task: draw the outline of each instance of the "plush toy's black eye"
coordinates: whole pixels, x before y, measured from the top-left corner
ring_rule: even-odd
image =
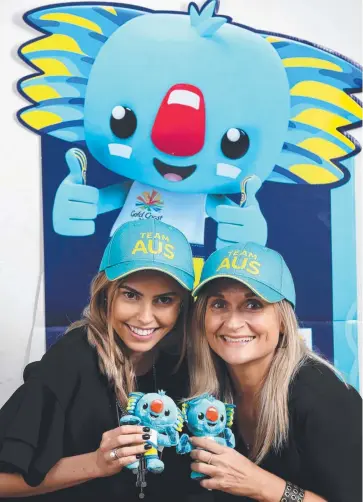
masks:
[[[110,125],[111,129],[115,136],[121,139],[125,139],[130,137],[135,132],[137,125],[137,121],[135,113],[129,108],[119,105],[114,107],[111,114]]]
[[[148,408],[148,404],[146,403],[143,404],[143,409],[147,410],[146,409]]]
[[[224,135],[221,142],[221,147],[223,154],[227,157],[231,159],[238,159],[245,155],[249,148],[249,138],[247,134],[241,129],[235,128],[230,128]]]
[[[165,411],[165,416],[169,416],[170,415],[170,411],[168,410]]]
[[[203,420],[205,415],[203,413],[199,413],[198,415],[198,419],[202,420],[202,418]]]
[[[220,417],[220,421],[223,422],[224,420],[224,415],[221,415]]]

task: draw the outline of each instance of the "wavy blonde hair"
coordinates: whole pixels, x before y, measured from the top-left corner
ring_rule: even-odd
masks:
[[[277,453],[287,441],[289,429],[288,395],[290,384],[301,366],[309,359],[324,364],[337,374],[334,367],[307,347],[298,330],[298,322],[292,306],[288,301],[284,300],[274,304],[280,319],[281,327],[280,339],[268,372],[265,377],[257,397],[257,419],[255,439],[251,449],[251,458],[256,464],[260,463],[269,451],[273,448]],[[226,402],[233,402],[233,389],[226,363],[210,349],[205,332],[205,319],[208,299],[210,295],[210,289],[207,285],[199,295],[195,304],[192,319],[191,333],[188,340],[188,357],[189,365],[191,398],[207,392]]]
[[[110,384],[114,386],[117,397],[123,407],[127,406],[128,394],[136,390],[136,375],[128,350],[113,328],[112,323],[112,313],[117,292],[123,280],[109,281],[103,271],[92,280],[90,302],[83,312],[82,319],[74,323],[68,328],[67,332],[79,327],[85,327],[87,331],[88,342],[97,350],[100,371],[106,376]],[[174,371],[178,369],[186,354],[187,318],[190,301],[190,295],[185,289],[185,295],[182,299],[182,310],[171,333],[159,342],[159,346],[167,351],[177,347],[180,356]]]

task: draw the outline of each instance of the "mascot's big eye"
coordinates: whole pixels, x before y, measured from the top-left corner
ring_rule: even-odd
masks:
[[[203,420],[205,415],[203,413],[199,413],[198,415],[198,419],[202,420],[202,418]]]
[[[143,404],[143,409],[147,410],[146,409],[148,408],[148,404],[146,403]]]
[[[249,146],[249,138],[247,134],[241,129],[234,128],[230,128],[224,135],[221,142],[221,147],[223,154],[227,157],[231,159],[238,159],[245,155],[248,150]]]
[[[220,419],[222,423],[224,420],[224,415],[221,415]]]
[[[129,138],[135,132],[137,124],[136,114],[129,108],[121,106],[117,106],[113,108],[110,121],[110,126],[112,131],[117,137],[122,139]]]
[[[168,410],[165,411],[165,416],[169,416],[170,415],[170,411]]]

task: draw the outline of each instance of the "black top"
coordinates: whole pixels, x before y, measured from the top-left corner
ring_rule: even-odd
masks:
[[[29,365],[24,373],[25,382],[13,395],[0,412],[0,472],[20,472],[28,484],[34,486],[41,483],[49,470],[62,458],[92,452],[98,448],[103,433],[118,426],[115,395],[106,378],[99,371],[96,350],[88,344],[86,332],[82,327],[66,334],[45,354],[40,362]],[[43,495],[31,497],[32,501],[52,502],[59,501],[108,501],[129,502],[138,500],[139,489],[135,487],[136,477],[131,471],[124,469],[118,474],[110,477],[93,480],[74,487]],[[163,492],[172,494],[174,500],[183,500],[189,485],[194,492],[196,485],[188,481],[190,470],[190,458],[176,455],[175,448],[165,448],[162,456],[166,469],[160,474],[147,473],[148,486],[144,489],[147,502],[161,502]],[[138,390],[144,393],[162,389],[176,401],[187,394],[187,371],[185,366],[173,375],[177,358],[161,353],[156,365],[156,390],[152,371],[137,379]],[[29,502],[29,497],[20,500]]]
[[[63,336],[43,357],[40,363],[29,365],[24,373],[25,384],[16,391],[0,412],[0,472],[20,472],[30,485],[38,485],[60,458],[91,452],[98,448],[103,432],[117,427],[115,396],[107,380],[99,371],[96,351],[88,344],[85,330],[77,329]],[[329,368],[319,363],[310,361],[301,368],[290,387],[289,404],[290,421],[288,443],[279,454],[270,452],[262,463],[261,467],[305,489],[314,492],[330,502],[362,502],[362,496],[362,423],[361,396],[352,388],[347,388]],[[190,480],[189,456],[177,456],[174,448],[165,448],[163,452],[164,472],[158,475],[147,474],[146,502],[161,502],[165,500],[196,502],[224,502],[236,500],[233,496],[217,491],[209,492],[199,487],[198,483]],[[93,480],[71,488],[31,498],[33,502],[80,501],[135,502],[139,500],[135,474],[124,468],[118,475]],[[176,361],[172,356],[161,354],[156,364],[156,385],[177,401],[187,394],[187,369],[184,365],[177,373],[173,374]],[[138,391],[155,392],[153,375],[152,371],[137,379]],[[247,456],[246,448],[236,431],[237,451]],[[28,498],[8,499],[30,502]],[[239,500],[251,500],[240,496]]]
[[[305,489],[313,492],[331,502],[362,502],[362,399],[354,388],[348,388],[327,366],[311,360],[299,370],[290,388],[289,407],[289,431],[288,442],[279,455],[270,451],[261,464],[262,468]],[[247,450],[242,440],[238,439],[236,431],[237,443],[236,449],[247,457]],[[217,496],[218,502],[226,502],[236,498],[219,492]],[[240,496],[240,500],[251,500]]]

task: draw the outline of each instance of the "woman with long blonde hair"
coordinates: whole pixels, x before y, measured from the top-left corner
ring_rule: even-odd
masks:
[[[191,249],[184,235],[178,230],[157,220],[127,222],[114,233],[104,253],[100,270],[92,282],[90,302],[81,321],[72,325],[44,356],[41,361],[28,368],[26,382],[9,400],[0,412],[0,497],[31,497],[32,501],[129,501],[138,500],[139,490],[152,502],[160,501],[162,491],[174,489],[174,478],[182,471],[180,461],[167,447],[164,457],[167,472],[160,476],[149,476],[135,487],[136,475],[123,467],[139,464],[143,459],[158,473],[163,466],[151,441],[152,429],[138,425],[120,425],[120,418],[127,414],[128,396],[132,391],[158,393],[162,390],[176,400],[185,396],[186,368],[182,361],[186,343],[186,320],[194,275]],[[170,412],[161,400],[150,401],[150,415],[164,421]]]
[[[208,477],[200,483],[205,488],[220,491],[217,500],[222,501],[230,494],[266,502],[290,501],[321,502],[361,502],[361,455],[361,399],[358,393],[341,380],[332,365],[308,348],[299,333],[295,311],[295,291],[292,276],[282,256],[272,250],[250,242],[226,247],[213,253],[205,263],[200,284],[193,293],[197,298],[194,310],[189,351],[192,398],[208,391],[219,399],[236,404],[235,419],[236,450],[222,446],[206,438],[192,438],[194,462],[191,469]]]

